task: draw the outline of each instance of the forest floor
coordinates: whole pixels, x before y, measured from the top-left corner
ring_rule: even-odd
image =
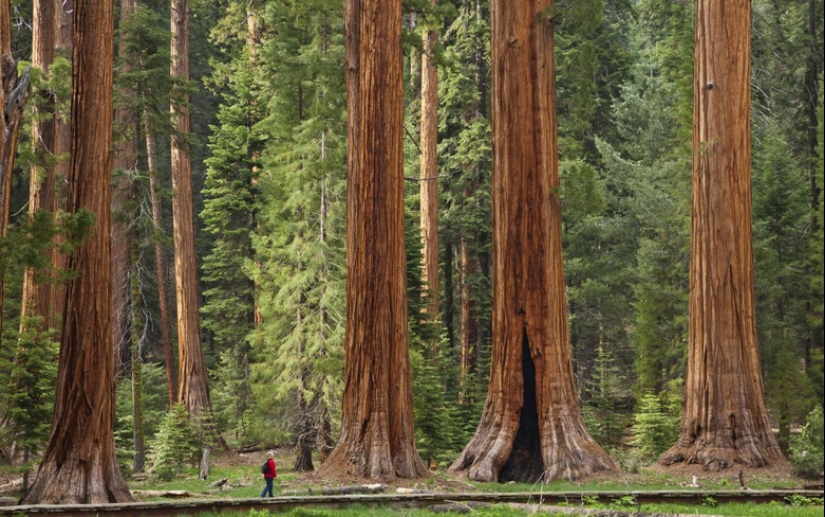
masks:
[[[656,464],[644,466],[634,473],[622,471],[596,474],[580,481],[558,480],[544,486],[545,490],[596,489],[600,486],[619,485],[629,486],[636,490],[649,489],[702,489],[733,490],[740,489],[740,474],[745,487],[763,489],[776,488],[781,489],[804,488],[808,486],[822,486],[824,480],[806,480],[795,475],[791,463],[785,463],[762,468],[742,467],[738,466],[714,472],[704,470],[701,466],[681,464],[666,467]],[[472,483],[462,478],[445,473],[446,466],[431,471],[428,478],[413,480],[400,479],[388,485],[391,492],[399,488],[423,489],[439,492],[451,492],[496,491],[514,485],[509,491],[519,488],[523,490],[525,485],[491,483],[486,484]],[[370,483],[363,479],[351,476],[322,477],[315,472],[299,473],[292,469],[296,456],[294,448],[286,447],[274,450],[279,473],[293,473],[289,480],[282,480],[281,489],[298,489],[309,486],[320,487],[344,486]],[[265,450],[242,454],[231,451],[216,454],[211,462],[215,466],[242,468],[247,465],[259,477],[257,469],[265,457]]]
[[[625,471],[602,473],[577,481],[557,480],[547,484],[473,483],[445,472],[446,465],[430,472],[428,477],[414,480],[397,480],[387,487],[387,492],[396,492],[399,488],[444,493],[479,492],[547,491],[674,490],[740,490],[740,475],[746,489],[798,489],[815,487],[821,489],[824,480],[806,480],[794,475],[792,466],[786,463],[765,468],[734,467],[715,472],[704,471],[700,466],[679,464],[667,467],[654,464],[640,467],[637,472],[630,473]],[[302,473],[294,471],[295,449],[290,447],[274,448],[278,472],[280,493],[369,484],[371,481],[351,476],[322,476],[315,472]],[[227,477],[230,484],[236,486],[256,486],[260,484],[260,466],[266,456],[267,448],[249,451],[213,451],[210,460],[210,483],[214,475]],[[18,469],[0,469],[0,493],[19,491],[22,476]],[[128,481],[133,489],[149,488],[153,483],[138,480],[138,476]],[[168,488],[176,482],[163,484]],[[30,480],[34,479],[36,472],[32,472]]]

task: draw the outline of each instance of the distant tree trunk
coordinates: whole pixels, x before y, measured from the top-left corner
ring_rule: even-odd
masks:
[[[327,475],[352,475],[382,481],[423,476],[427,471],[415,448],[413,428],[412,397],[408,337],[404,227],[402,131],[403,115],[401,36],[401,0],[346,0],[344,12],[348,117],[347,286],[347,323],[345,341],[345,383],[342,412],[342,427],[337,446],[319,470]]]
[[[334,447],[334,443],[332,439],[332,435],[330,417],[325,405],[321,409],[317,426],[318,432],[315,446],[318,451],[318,455],[319,461],[323,464],[327,459]]]
[[[161,322],[160,323],[166,369],[167,387],[170,408],[175,404],[175,379],[174,372],[175,366],[173,359],[171,339],[169,333],[170,322],[168,314],[166,288],[165,261],[162,244],[157,236],[161,231],[161,221],[160,202],[157,195],[156,176],[157,167],[155,163],[156,151],[155,139],[149,128],[148,114],[145,110],[143,115],[146,151],[153,225],[156,236],[154,243],[155,270],[157,279],[159,309]]]
[[[211,413],[211,406],[207,374],[202,347],[197,285],[191,175],[191,164],[188,146],[185,139],[190,130],[189,112],[186,106],[189,98],[182,87],[171,104],[171,110],[175,131],[171,141],[173,205],[173,239],[175,247],[175,275],[178,333],[179,367],[178,401],[185,405],[190,416],[200,420],[204,411]],[[189,0],[172,0],[171,31],[172,35],[171,54],[171,75],[179,80],[188,81],[189,73]],[[227,447],[216,428],[215,437],[222,447]],[[214,422],[201,422],[213,428]]]
[[[491,3],[493,95],[492,103],[493,161],[493,345],[489,391],[485,408],[476,434],[449,470],[479,481],[548,481],[562,476],[572,480],[615,466],[585,429],[575,389],[568,335],[563,272],[554,80],[553,33],[550,22],[551,0],[516,1],[498,0]]]
[[[53,98],[45,98],[43,105],[44,117],[32,127],[32,140],[37,162],[30,170],[29,211],[30,219],[41,210],[55,215],[57,206],[55,192],[54,165],[49,163],[49,157],[54,154],[56,124]],[[54,53],[56,34],[56,0],[35,0],[33,5],[32,36],[32,65],[40,69],[48,76]],[[54,290],[49,282],[36,281],[35,277],[44,273],[33,268],[26,268],[24,272],[20,324],[20,333],[24,333],[24,326],[30,317],[39,317],[38,331],[46,331],[54,324],[53,299]],[[56,261],[57,251],[53,248],[46,251],[53,266]]]
[[[473,401],[471,383],[474,370],[474,354],[477,350],[477,343],[479,332],[479,324],[471,291],[471,275],[477,271],[478,267],[477,262],[471,255],[467,235],[462,235],[459,242],[460,307],[460,339],[459,382],[460,389],[458,402],[461,404]],[[468,199],[471,189],[464,189],[464,198]]]
[[[298,405],[298,427],[297,432],[298,436],[296,446],[297,451],[294,469],[299,472],[306,472],[314,470],[312,458],[312,442],[311,437],[314,433],[314,423],[312,420],[311,411],[305,395],[304,395],[307,382],[308,372],[306,366],[300,364],[299,386],[297,391]],[[299,357],[304,354],[302,345],[299,353]]]
[[[72,139],[71,168],[68,180],[70,213],[86,208],[95,215],[96,228],[72,254],[69,266],[80,274],[69,282],[58,365],[58,378],[52,432],[34,483],[21,500],[21,504],[94,504],[133,501],[131,494],[117,464],[113,437],[114,393],[113,371],[114,365],[111,328],[110,193],[112,130],[113,30],[113,6],[111,1],[79,0],[74,5],[74,46],[72,81]]]
[[[143,472],[145,465],[145,448],[144,431],[143,362],[141,340],[144,328],[144,321],[142,307],[142,298],[140,276],[140,250],[138,239],[133,235],[129,235],[131,263],[129,279],[130,289],[130,309],[131,314],[130,329],[130,346],[131,368],[133,445],[134,449],[132,472]]]
[[[702,465],[711,471],[729,467],[736,463],[753,467],[764,467],[784,460],[768,420],[756,340],[753,256],[751,226],[750,36],[751,0],[698,0],[697,5],[695,52],[693,193],[690,286],[689,352],[682,423],[678,442],[659,459],[665,466],[680,462]]]
[[[423,43],[421,58],[421,72],[420,145],[421,150],[420,167],[420,224],[422,236],[422,282],[425,287],[426,311],[432,321],[437,321],[439,317],[439,252],[438,229],[438,157],[437,152],[438,122],[437,118],[438,108],[438,74],[433,55],[437,38],[437,30],[427,30],[422,37]],[[437,0],[430,0],[435,6]]]
[[[122,105],[116,109],[114,122],[118,139],[114,144],[114,169],[116,180],[112,187],[113,191],[112,196],[112,264],[113,342],[115,349],[115,375],[124,374],[127,349],[131,339],[127,332],[127,323],[129,303],[130,236],[124,207],[130,191],[130,180],[128,171],[132,171],[136,168],[137,154],[137,135],[135,130],[138,121],[135,112],[129,107]],[[137,0],[121,0],[119,25],[121,26],[134,15],[137,8]],[[121,73],[129,73],[133,67],[125,59]],[[119,42],[121,49],[125,42],[125,36],[120,34]]]
[[[56,14],[57,18],[56,55],[71,59],[73,44],[73,30],[72,26],[73,0],[57,0],[58,6]],[[71,152],[72,130],[68,119],[58,117],[55,122],[54,155],[60,157],[69,157]],[[54,165],[55,187],[55,196],[58,209],[65,209],[67,202],[67,183],[64,179],[69,177],[71,163],[68,158],[62,158]],[[65,308],[67,285],[66,281],[52,284],[52,293],[51,298],[54,306],[53,310],[56,318],[63,314]],[[56,269],[63,270],[68,266],[69,256],[61,253],[56,253],[54,257]],[[61,322],[56,321],[57,329],[55,340],[60,341]],[[57,181],[61,178],[65,181]]]
[[[9,0],[0,0],[0,237],[6,237],[10,214],[12,177],[21,120],[29,91],[29,69],[18,76],[17,70],[17,62],[13,59],[11,43],[11,6]],[[0,336],[3,329],[5,267],[0,263]]]

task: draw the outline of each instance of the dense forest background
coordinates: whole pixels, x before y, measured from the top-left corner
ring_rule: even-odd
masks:
[[[288,443],[328,452],[340,426],[345,316],[346,93],[344,84],[343,7],[341,0],[221,1],[190,0],[191,71],[188,82],[170,76],[169,2],[145,0],[128,19],[116,14],[115,110],[115,154],[133,142],[133,159],[115,159],[113,221],[125,228],[117,240],[127,252],[113,255],[126,272],[114,289],[116,369],[118,380],[116,439],[124,464],[132,467],[138,435],[146,437],[150,461],[163,461],[179,438],[172,390],[176,357],[170,138],[184,137],[191,153],[195,230],[200,318],[214,424],[231,447]],[[626,468],[657,458],[677,437],[686,364],[691,194],[694,5],[688,0],[559,0],[555,6],[558,117],[565,276],[574,372],[588,431]],[[455,457],[475,431],[487,388],[491,335],[491,155],[489,109],[489,13],[486,3],[475,0],[409,1],[404,3],[407,265],[416,444],[425,461],[444,464]],[[752,31],[753,232],[759,349],[769,411],[783,449],[792,456],[794,433],[814,411],[821,430],[823,395],[823,2],[819,0],[753,0]],[[59,283],[70,273],[47,267],[44,258],[65,226],[81,224],[70,218],[53,223],[29,215],[31,173],[66,156],[44,156],[31,129],[46,117],[66,118],[71,64],[59,55],[48,74],[34,72],[13,174],[8,234],[0,238],[3,310],[0,356],[0,459],[17,463],[45,447],[51,422],[59,324],[29,325],[21,308],[26,268],[41,271],[36,281]],[[428,54],[438,69],[438,174],[420,179],[421,52]],[[438,184],[438,290],[431,294],[422,271],[420,186],[428,180]],[[32,54],[32,2],[12,1],[13,57],[27,62]],[[168,107],[188,91],[191,132],[177,134]],[[37,109],[46,99],[56,100],[54,110]],[[425,44],[429,30],[438,34],[436,44]],[[439,318],[428,317],[436,295]]]

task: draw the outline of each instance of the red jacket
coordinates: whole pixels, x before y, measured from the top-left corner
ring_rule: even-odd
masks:
[[[264,478],[266,479],[275,478],[277,477],[276,470],[276,464],[274,460],[275,459],[270,458],[268,459],[269,467],[268,472],[264,474]]]

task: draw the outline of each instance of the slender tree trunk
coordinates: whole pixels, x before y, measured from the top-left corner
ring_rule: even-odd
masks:
[[[144,418],[143,375],[142,336],[144,329],[144,321],[142,307],[142,298],[140,276],[140,249],[137,240],[133,234],[130,239],[130,249],[131,265],[129,278],[130,290],[130,309],[131,314],[130,329],[131,380],[132,390],[132,418],[134,454],[132,472],[144,472],[145,463]]]
[[[302,364],[302,358],[304,354],[304,347],[299,345],[298,356],[300,363],[300,372],[298,380],[299,384],[297,392],[298,404],[298,430],[297,428],[298,436],[296,445],[297,451],[294,469],[299,472],[306,472],[314,470],[314,466],[312,460],[312,443],[310,438],[314,431],[314,427],[311,415],[311,411],[305,395],[308,373],[306,366]],[[299,307],[297,317],[299,326],[302,318],[301,309]]]
[[[561,228],[554,82],[553,35],[549,17],[553,2],[546,0],[515,2],[497,0],[491,3],[493,95],[492,129],[493,135],[493,344],[490,382],[486,405],[476,434],[450,469],[478,481],[547,481],[560,477],[575,479],[615,466],[585,429],[575,389],[568,333],[562,260]]]
[[[470,276],[477,271],[477,263],[471,256],[467,236],[462,234],[459,244],[459,266],[461,299],[460,304],[460,329],[459,400],[459,404],[472,402],[472,390],[470,386],[472,384],[474,367],[473,354],[477,344],[478,334],[478,319],[475,313],[475,305],[472,298]],[[467,191],[465,188],[465,200]]]
[[[124,209],[130,190],[130,171],[135,170],[137,158],[137,135],[135,130],[138,120],[135,112],[127,106],[119,106],[115,112],[115,126],[118,139],[115,143],[114,154],[114,169],[116,180],[112,188],[112,264],[113,342],[115,349],[115,375],[121,375],[125,370],[125,364],[130,338],[127,331],[127,323],[130,301],[129,269],[131,257],[127,216]],[[120,26],[134,15],[137,8],[137,0],[120,0]],[[122,72],[127,73],[131,71],[131,64],[125,61]],[[121,48],[125,42],[125,36],[121,35],[119,41]]]
[[[420,165],[420,224],[422,236],[422,281],[425,287],[424,295],[427,303],[424,309],[433,322],[439,319],[439,252],[438,229],[438,159],[437,150],[438,122],[437,118],[438,108],[438,75],[433,56],[437,39],[437,31],[430,29],[422,35],[423,45],[421,57],[421,72],[420,145],[421,152]],[[436,0],[431,0],[432,5],[436,5]]]
[[[56,205],[58,209],[65,209],[68,195],[66,178],[69,177],[71,163],[68,158],[71,153],[72,131],[70,121],[64,118],[58,117],[55,121],[55,131],[54,152],[55,156],[60,157],[54,167]],[[56,55],[70,59],[73,51],[73,30],[72,26],[73,0],[57,0],[58,6],[56,13],[57,18]],[[58,319],[64,312],[66,300],[67,283],[63,281],[51,285],[52,291],[51,297],[55,318]],[[54,257],[57,270],[65,270],[68,266],[69,256],[61,253],[56,253]],[[61,337],[62,322],[54,321],[57,326],[55,340],[60,341]],[[63,238],[58,236],[58,243]]]
[[[352,475],[382,481],[423,476],[427,471],[416,450],[414,440],[407,318],[404,229],[402,132],[403,112],[401,37],[401,0],[346,0],[344,15],[348,98],[347,319],[345,342],[345,384],[343,400],[341,433],[336,447],[320,469],[328,475]]]
[[[54,214],[56,210],[54,167],[49,161],[54,152],[56,124],[53,98],[47,98],[43,104],[44,117],[32,127],[32,140],[37,162],[30,170],[29,213],[31,219],[40,210]],[[32,65],[40,69],[48,76],[50,67],[53,60],[57,28],[56,21],[56,0],[35,0],[33,7]],[[44,273],[33,268],[27,268],[24,272],[20,329],[21,335],[28,318],[33,316],[39,318],[38,331],[47,331],[54,323],[54,317],[52,297],[54,290],[49,282],[36,281],[35,277]],[[53,247],[47,251],[50,264],[55,265],[57,252]]]
[[[178,401],[185,404],[190,415],[198,415],[202,409],[209,407],[208,394],[202,350],[201,333],[198,310],[198,296],[194,247],[194,232],[191,178],[191,163],[188,149],[185,139],[190,130],[188,107],[188,95],[179,90],[179,97],[170,104],[175,131],[171,143],[173,233],[179,357],[179,372]],[[171,61],[171,75],[182,82],[189,79],[189,37],[188,28],[189,0],[172,0],[171,30],[172,34]]]
[[[768,420],[756,339],[753,256],[751,226],[750,34],[751,0],[698,0],[697,8],[695,49],[693,194],[689,321],[689,346],[684,408],[679,439],[659,460],[666,465],[682,462],[701,465],[712,471],[737,464],[762,467],[784,461]]]
[[[10,0],[0,0],[0,238],[7,235],[10,213],[12,177],[22,115],[29,91],[29,68],[18,76],[17,63],[13,58],[11,43],[11,9]],[[3,327],[5,280],[5,266],[0,263],[0,335],[2,335]]]
[[[185,139],[190,130],[189,112],[187,107],[188,97],[181,89],[179,98],[172,102],[171,110],[175,131],[171,142],[173,206],[173,237],[175,248],[175,276],[178,334],[179,368],[178,401],[186,406],[189,416],[200,419],[203,411],[211,412],[207,373],[203,354],[199,313],[194,231],[190,155]],[[171,30],[172,34],[171,69],[172,76],[183,81],[188,81],[189,73],[189,0],[172,0]],[[222,447],[226,448],[225,443],[216,428],[216,437]],[[214,422],[203,422],[211,426]]]
[[[166,284],[166,276],[164,272],[165,259],[162,245],[158,236],[161,232],[161,208],[157,193],[156,163],[155,165],[156,150],[155,139],[149,128],[148,113],[144,112],[143,117],[149,181],[153,226],[156,237],[154,241],[154,248],[155,268],[157,280],[161,333],[163,344],[164,358],[166,366],[167,389],[170,408],[175,404],[175,377],[174,373],[175,365],[173,361],[172,345],[169,331],[170,325],[167,305]]]
[[[133,501],[131,494],[117,465],[113,434],[114,394],[112,337],[111,330],[110,191],[112,132],[113,6],[111,1],[79,0],[74,5],[74,41],[71,124],[73,129],[71,171],[68,180],[70,213],[86,208],[95,215],[96,228],[71,255],[70,266],[80,274],[69,283],[58,364],[58,378],[52,432],[34,483],[21,500],[21,504],[92,504]]]

